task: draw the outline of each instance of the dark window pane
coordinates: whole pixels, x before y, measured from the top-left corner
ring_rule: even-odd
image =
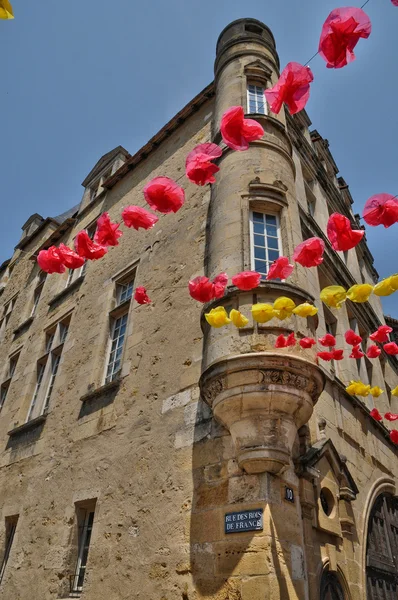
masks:
[[[269,250],[268,255],[269,261],[272,262],[276,260],[279,256],[279,252],[274,250]]]
[[[266,227],[267,234],[274,237],[277,237],[277,230],[276,226],[271,225],[267,224]]]
[[[258,221],[262,223],[263,223],[263,213],[253,212],[253,219],[254,221]]]
[[[255,234],[254,237],[254,245],[257,246],[265,247],[265,238],[263,235]]]
[[[254,233],[264,234],[264,226],[262,222],[255,222],[254,221],[253,226]]]
[[[268,237],[267,240],[268,248],[278,250],[279,248],[278,238],[274,238]]]
[[[258,272],[263,273],[267,273],[267,266],[265,261],[257,260],[255,260],[255,270]]]
[[[272,224],[276,225],[277,224],[276,220],[276,216],[272,215],[266,215],[266,220],[267,224]]]
[[[261,259],[265,260],[266,259],[266,255],[265,248],[255,247],[254,250],[254,255],[256,259]]]

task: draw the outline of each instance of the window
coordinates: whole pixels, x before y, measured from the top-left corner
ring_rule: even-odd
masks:
[[[85,577],[92,532],[95,512],[95,500],[89,504],[85,506],[77,506],[76,508],[78,529],[77,552],[77,561],[76,566],[71,584],[71,593],[80,594],[83,588]]]
[[[315,216],[316,204],[316,197],[314,191],[315,182],[313,180],[309,181],[305,180],[304,183],[305,190],[307,203],[307,212],[313,217]]]
[[[36,312],[43,289],[47,274],[47,273],[41,271],[38,277],[38,281],[34,291],[33,301],[33,305],[31,313],[31,317],[32,315],[33,317]]]
[[[251,260],[252,265],[252,269],[260,273],[264,279],[270,266],[281,254],[280,229],[278,215],[268,214],[260,212],[252,211],[250,215]]]
[[[48,411],[49,405],[60,363],[62,354],[68,331],[70,320],[69,316],[56,324],[53,328],[46,332],[45,347],[45,355],[37,362],[36,380],[35,387],[27,418],[27,422],[44,414]]]
[[[6,533],[4,554],[0,570],[0,584],[4,576],[5,569],[7,564],[13,542],[19,516],[16,515],[11,517],[6,517],[5,522]]]
[[[320,596],[321,600],[344,600],[345,596],[342,588],[337,577],[334,573],[327,571],[326,570],[322,576],[321,587],[321,592]]]
[[[16,300],[16,296],[13,297],[15,298],[13,298],[4,305],[2,317],[0,321],[0,337],[4,332],[6,327],[12,313]]]
[[[88,261],[86,260],[84,264],[79,269],[69,270],[66,285],[65,287],[69,287],[76,279],[85,275],[87,269]],[[95,234],[96,228],[96,223],[93,224],[86,229],[91,240],[93,240]]]
[[[131,299],[133,293],[134,287],[134,279],[130,279],[132,280],[127,281],[124,283],[117,283],[117,304],[119,305],[128,300]]]
[[[255,114],[260,114],[267,115],[267,108],[266,101],[264,93],[266,88],[255,84],[248,84],[247,89],[247,101],[248,113]]]
[[[4,404],[8,393],[12,378],[14,375],[21,350],[13,354],[9,359],[8,367],[6,375],[6,380],[1,384],[0,389],[0,412]]]

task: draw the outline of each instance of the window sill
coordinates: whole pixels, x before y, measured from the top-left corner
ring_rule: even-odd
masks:
[[[36,428],[43,424],[46,421],[48,412],[19,426],[7,432],[10,437],[16,436]]]
[[[59,293],[53,298],[48,303],[49,306],[52,306],[57,303],[65,297],[66,297],[73,291],[79,287],[84,280],[84,275],[81,275],[74,281],[68,286]]]
[[[111,311],[110,310],[109,316],[112,318],[117,318],[120,314],[124,314],[128,309],[131,303],[131,298],[128,298],[128,299],[119,304]]]
[[[13,331],[14,335],[17,335],[30,326],[34,319],[34,316],[31,316],[22,323]]]
[[[110,391],[118,388],[125,377],[119,376],[112,381],[97,388],[81,396],[80,400],[82,403],[87,402],[97,397]]]

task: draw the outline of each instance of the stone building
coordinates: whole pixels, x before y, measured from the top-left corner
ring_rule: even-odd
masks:
[[[256,19],[240,19],[224,29],[217,43],[214,80],[133,157],[121,146],[102,157],[85,180],[82,202],[56,219],[33,214],[23,226],[13,257],[1,266],[0,559],[0,598],[6,600],[43,600],[61,598],[136,600],[350,600],[397,599],[398,552],[397,449],[390,441],[387,428],[369,417],[374,401],[346,394],[347,381],[360,378],[386,390],[376,402],[380,412],[398,412],[397,399],[389,393],[397,384],[398,361],[391,356],[317,364],[314,349],[274,349],[275,336],[295,331],[297,336],[335,334],[341,348],[345,331],[352,326],[364,339],[385,321],[378,297],[365,304],[348,303],[336,312],[319,303],[319,290],[335,282],[347,288],[356,282],[375,282],[378,276],[365,241],[344,255],[333,251],[324,234],[330,212],[345,213],[355,225],[350,192],[332,157],[327,140],[311,128],[307,113],[270,115],[262,93],[278,79],[279,61],[272,32]],[[320,308],[317,317],[248,325],[245,329],[209,329],[202,309],[188,294],[187,281],[196,276],[255,269],[264,273],[279,253],[291,257],[295,246],[311,235],[326,239],[325,261],[317,270],[297,267],[287,282],[263,283],[253,292],[242,292],[230,285],[224,298],[212,304],[238,308],[249,317],[251,304],[287,295],[297,302],[312,301]],[[145,205],[142,189],[152,177],[164,174],[185,185],[187,201],[177,214],[164,215],[150,232],[126,230],[119,246],[111,249],[103,259],[83,266],[80,271],[45,277],[34,260],[39,250],[61,242],[72,245],[78,230],[93,232],[98,215],[107,210],[115,221],[128,204]],[[264,126],[265,135],[245,152],[234,152],[223,146],[219,130],[221,114],[232,105],[240,105]],[[215,186],[200,188],[185,180],[185,157],[196,144],[212,140],[224,147]],[[153,303],[138,307],[131,297],[136,285],[145,285]]]

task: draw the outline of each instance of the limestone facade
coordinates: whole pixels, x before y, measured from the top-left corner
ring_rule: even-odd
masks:
[[[294,331],[298,337],[335,333],[339,347],[344,347],[344,332],[352,326],[364,337],[385,321],[378,298],[361,305],[348,303],[338,311],[329,311],[319,300],[320,289],[335,282],[348,288],[355,282],[376,282],[378,276],[365,241],[345,255],[333,252],[324,234],[330,212],[345,213],[355,224],[350,193],[321,134],[311,130],[307,113],[271,115],[266,106],[251,113],[247,86],[268,87],[277,81],[280,68],[273,35],[265,25],[251,18],[230,24],[220,35],[216,52],[215,80],[133,157],[120,146],[100,159],[84,182],[83,202],[61,217],[44,219],[36,213],[26,222],[12,258],[0,267],[1,307],[0,520],[0,599],[21,600],[67,598],[127,600],[287,600],[362,600],[376,598],[369,570],[366,539],[374,507],[382,493],[396,502],[398,473],[397,450],[389,439],[388,430],[369,416],[374,401],[348,396],[344,388],[351,379],[363,379],[386,390],[376,403],[381,413],[398,411],[398,399],[389,393],[398,383],[398,360],[383,354],[380,359],[318,364],[313,350],[273,348],[277,335]],[[104,210],[116,221],[127,204],[145,205],[142,189],[149,180],[160,175],[170,176],[186,189],[186,202],[177,214],[164,215],[150,232],[125,230],[119,246],[77,273],[42,277],[34,259],[40,249],[62,242],[71,246],[81,228],[91,230]],[[253,213],[271,215],[278,225],[278,252],[291,258],[295,245],[316,235],[326,240],[325,262],[317,269],[297,267],[287,282],[261,283],[259,289],[244,293],[229,285],[225,297],[204,309],[188,296],[187,280],[203,274],[213,277],[224,269],[230,276],[254,266]],[[272,301],[283,294],[298,302],[313,301],[320,308],[317,317],[248,325],[245,329],[209,329],[203,313],[216,305],[239,309],[249,317],[252,303]],[[232,152],[222,142],[218,127],[224,110],[237,104],[264,126],[265,136],[244,152]],[[185,178],[185,158],[195,145],[213,140],[224,148],[213,187],[196,187]],[[256,531],[225,532],[225,516],[247,511],[253,515],[262,510],[262,528]],[[115,323],[125,330],[120,364],[109,370]],[[145,285],[153,302],[139,307],[128,295],[137,285]],[[387,600],[397,597],[397,583],[388,578]]]

